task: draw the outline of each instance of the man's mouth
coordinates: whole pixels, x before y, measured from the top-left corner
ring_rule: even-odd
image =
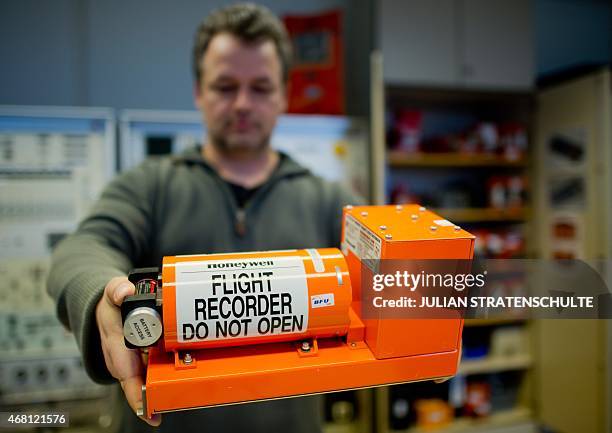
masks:
[[[230,123],[230,130],[236,132],[247,132],[251,131],[256,128],[255,127],[255,123],[249,120],[245,119],[240,119]]]

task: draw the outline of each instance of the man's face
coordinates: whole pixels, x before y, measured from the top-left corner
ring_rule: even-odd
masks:
[[[213,37],[200,63],[202,74],[200,84],[196,84],[195,101],[198,108],[202,111],[210,139],[219,151],[235,157],[248,157],[256,154],[267,148],[277,118],[286,108],[286,98],[282,74],[282,67],[274,43],[268,40],[257,43],[246,43],[234,35],[227,33],[222,33]]]

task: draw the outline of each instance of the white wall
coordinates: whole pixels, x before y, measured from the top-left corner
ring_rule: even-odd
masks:
[[[194,32],[198,24],[208,12],[227,3],[219,0],[182,0],[178,2],[163,0],[101,0],[14,0],[0,2],[0,104],[71,105],[106,106],[116,108],[192,109],[191,46]],[[368,0],[310,0],[306,2],[292,2],[281,0],[260,1],[278,14],[315,12],[338,8],[345,10],[345,30],[347,70],[350,62],[352,74],[348,74],[347,91],[355,100],[356,111],[364,112],[369,89],[367,81],[369,32]]]
[[[179,2],[169,2],[165,0],[135,1],[106,0],[102,1],[90,0],[88,18],[89,38],[87,64],[90,69],[87,74],[90,78],[88,100],[91,105],[120,107],[157,108],[193,108],[192,101],[191,50],[194,31],[202,18],[212,10],[228,3],[220,1],[183,0]],[[277,1],[262,2],[278,14],[285,14],[291,8],[291,12],[309,12],[345,6],[346,2],[342,0],[323,0],[304,2]]]
[[[83,40],[79,36],[83,33],[81,27],[82,4],[77,0],[66,0],[44,1],[29,0],[25,1],[0,2],[0,104],[35,104],[74,105],[84,103],[82,46]]]

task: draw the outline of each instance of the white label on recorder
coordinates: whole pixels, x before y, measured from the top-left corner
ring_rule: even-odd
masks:
[[[181,262],[176,264],[176,297],[177,341],[182,342],[219,340],[305,332],[308,327],[308,312],[309,302],[306,275],[302,258],[295,256],[282,257],[212,260],[192,262]]]
[[[344,230],[345,236],[343,248],[348,248],[361,260],[369,260],[364,263],[374,272],[378,272],[375,260],[381,259],[382,244],[382,240],[366,227],[358,221],[352,215],[347,215],[345,219],[345,225]]]

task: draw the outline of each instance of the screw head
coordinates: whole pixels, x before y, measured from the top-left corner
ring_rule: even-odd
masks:
[[[311,347],[310,348],[310,343],[307,341],[303,341],[301,345],[301,350],[305,352],[306,352],[310,351]]]
[[[420,208],[419,206],[419,211],[422,212],[423,212],[427,209],[425,207],[421,206]]]
[[[433,231],[437,231],[438,227],[437,229],[437,226],[433,225],[431,227],[430,225],[430,230]]]
[[[361,216],[366,217],[368,214],[368,212],[366,211],[362,211],[361,214]]]
[[[461,230],[461,227],[456,225],[454,227],[454,231],[456,231],[456,232]]]
[[[396,209],[397,211],[401,211],[403,208],[403,206],[401,205],[396,205]]]
[[[353,206],[351,205],[347,205],[346,204],[345,209],[349,210],[353,208]]]
[[[387,228],[388,227],[384,225],[380,225],[379,228],[381,231],[385,231]]]
[[[416,214],[412,214],[411,217],[412,220],[415,221],[420,217]]]
[[[193,360],[192,355],[191,357],[190,353],[186,353],[184,356],[183,362],[186,364],[191,364]]]
[[[385,237],[386,240],[390,240],[392,239],[392,235],[390,234],[386,234]]]

